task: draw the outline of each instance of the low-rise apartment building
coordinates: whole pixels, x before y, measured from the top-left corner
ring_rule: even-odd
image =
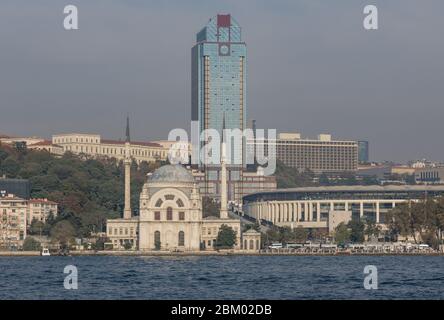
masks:
[[[56,217],[58,213],[58,203],[45,199],[25,199],[12,194],[2,194],[0,197],[0,249],[12,250],[21,248],[27,235],[27,230],[30,226],[33,220],[45,222],[49,215],[52,214]]]
[[[22,246],[27,233],[26,231],[27,227],[26,214],[28,208],[28,204],[26,200],[10,194],[0,197],[0,248],[7,249],[17,249]]]
[[[31,199],[28,201],[27,216],[26,216],[28,224],[31,224],[33,220],[42,221],[40,222],[45,222],[51,213],[55,218],[58,213],[58,204],[45,198],[46,199]]]

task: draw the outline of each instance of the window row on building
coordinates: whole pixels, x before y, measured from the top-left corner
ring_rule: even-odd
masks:
[[[94,156],[105,156],[115,158],[121,161],[125,156],[125,142],[116,140],[107,140],[101,139],[100,135],[76,134],[60,134],[52,136],[52,144],[60,147],[65,152],[72,152],[78,154],[86,154]],[[132,142],[130,145],[130,154],[135,161],[139,163],[143,161],[150,162],[167,159],[169,147],[158,143],[148,142]]]

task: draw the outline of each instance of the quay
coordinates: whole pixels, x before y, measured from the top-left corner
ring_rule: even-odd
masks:
[[[352,250],[303,250],[288,248],[283,248],[279,249],[265,249],[255,252],[249,252],[237,250],[205,251],[186,251],[182,252],[164,251],[93,251],[89,250],[71,251],[67,254],[61,255],[55,253],[51,256],[124,256],[130,257],[132,256],[149,257],[186,256],[364,256],[439,256],[444,255],[444,253],[433,250],[420,250],[401,252],[374,251]],[[39,251],[0,251],[0,257],[32,257],[41,255]]]

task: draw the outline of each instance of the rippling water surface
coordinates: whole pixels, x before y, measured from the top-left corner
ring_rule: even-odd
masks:
[[[444,257],[432,256],[387,256],[383,257],[357,256],[323,257],[277,256],[143,257],[0,257],[0,299],[351,299],[444,299]],[[379,286],[378,290],[365,290],[363,286],[364,275],[363,270],[366,265],[374,265],[378,268]],[[78,290],[65,290],[63,284],[65,275],[63,271],[66,265],[75,265],[78,269]]]

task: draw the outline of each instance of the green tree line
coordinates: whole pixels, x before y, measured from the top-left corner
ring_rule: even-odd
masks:
[[[123,211],[124,203],[124,172],[123,163],[113,158],[93,158],[83,154],[77,155],[68,152],[60,157],[56,157],[44,151],[28,150],[22,147],[12,147],[5,145],[0,145],[0,175],[5,175],[9,178],[21,178],[31,180],[31,198],[45,198],[58,203],[58,215],[49,217],[47,223],[43,226],[34,221],[29,232],[36,234],[43,233],[64,240],[64,233],[74,237],[86,237],[95,232],[104,231],[106,219],[119,217]],[[138,214],[140,193],[147,174],[159,167],[163,163],[149,163],[143,162],[138,165],[133,161],[131,168],[131,185],[132,193],[131,200],[134,214]]]

